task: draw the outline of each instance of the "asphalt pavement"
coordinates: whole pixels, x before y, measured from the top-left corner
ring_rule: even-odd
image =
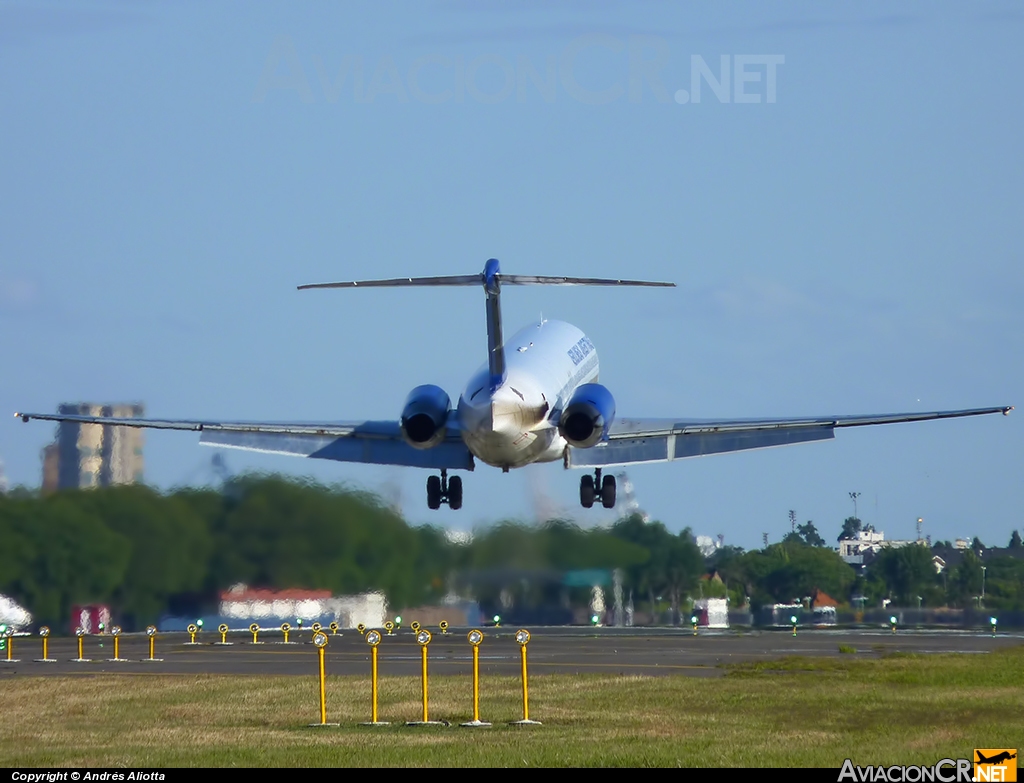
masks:
[[[1024,645],[1024,633],[989,635],[981,632],[871,629],[847,630],[799,629],[795,637],[789,630],[738,631],[701,629],[695,637],[690,629],[604,628],[532,628],[527,653],[530,675],[600,673],[604,674],[722,676],[723,665],[793,656],[840,656],[840,646],[855,650],[856,657],[874,657],[893,652],[983,654],[1003,647]],[[219,644],[220,633],[204,631],[190,645],[188,633],[167,633],[156,636],[154,661],[149,659],[149,639],[143,634],[123,634],[119,641],[119,661],[114,661],[114,638],[108,635],[83,637],[83,661],[78,661],[77,638],[49,638],[48,655],[54,662],[41,662],[43,641],[39,637],[15,636],[11,663],[0,652],[0,677],[112,673],[157,674],[308,675],[317,671],[317,655],[310,630],[292,631],[285,645],[280,631],[262,631],[255,645],[249,632],[229,632],[227,644]],[[473,653],[465,629],[450,629],[447,635],[431,628],[432,638],[427,650],[430,674],[470,674]],[[515,638],[516,627],[484,628],[480,654],[481,675],[518,675],[521,667],[521,649]],[[371,650],[359,631],[346,629],[328,637],[325,666],[331,675],[369,675]],[[422,653],[412,631],[403,627],[390,636],[384,632],[378,649],[380,676],[420,674]]]

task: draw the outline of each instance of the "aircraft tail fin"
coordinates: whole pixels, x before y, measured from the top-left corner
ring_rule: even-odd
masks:
[[[487,296],[486,313],[488,341],[488,365],[492,392],[504,382],[506,371],[500,308],[500,285],[624,286],[675,287],[675,283],[596,278],[517,275],[505,275],[501,273],[498,259],[489,259],[481,274],[388,279],[299,285],[298,290],[333,288],[468,286],[482,285]]]

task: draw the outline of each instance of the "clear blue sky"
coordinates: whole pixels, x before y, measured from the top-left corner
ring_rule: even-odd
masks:
[[[13,420],[15,410],[53,411],[63,401],[143,401],[149,416],[280,420],[396,418],[411,387],[436,382],[455,398],[485,355],[483,294],[471,289],[297,292],[298,284],[373,277],[474,273],[495,256],[507,272],[674,280],[676,290],[509,289],[503,300],[507,332],[542,314],[579,325],[600,351],[603,378],[623,415],[725,417],[888,412],[1024,404],[1024,275],[1021,251],[1023,12],[1018,4],[758,3],[684,7],[677,3],[442,3],[349,4],[0,3],[0,322],[5,344],[0,374],[0,452],[11,484],[39,485],[41,451],[55,427]],[[1024,414],[841,431],[829,442],[632,468],[639,502],[653,517],[749,548],[787,533],[790,508],[834,541],[858,491],[860,516],[895,538],[911,537],[917,516],[934,539],[973,535],[1002,546],[1023,522]],[[578,474],[552,464],[504,474],[482,465],[466,479],[462,511],[426,509],[424,470],[359,466],[226,451],[231,470],[272,470],[376,490],[401,503],[409,520],[465,528],[507,517],[533,519],[542,500],[586,524],[608,521],[611,512],[578,508]],[[210,477],[208,449],[191,433],[146,433],[146,480],[161,488]]]

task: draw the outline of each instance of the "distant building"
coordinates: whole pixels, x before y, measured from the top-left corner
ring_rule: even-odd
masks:
[[[56,441],[43,450],[43,491],[73,488],[82,488],[139,483],[143,481],[143,432],[140,428],[60,422]],[[142,404],[103,405],[87,403],[61,404],[58,409],[61,414],[126,418],[141,417],[144,412]]]
[[[883,532],[871,528],[858,532],[855,538],[839,540],[838,553],[844,561],[853,566],[865,566],[882,548],[897,548],[914,544],[927,546],[926,539],[913,540],[885,540]]]

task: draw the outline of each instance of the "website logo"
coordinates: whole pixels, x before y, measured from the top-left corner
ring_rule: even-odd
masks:
[[[974,772],[973,781],[980,782],[998,781],[1000,783],[1004,783],[1017,780],[1017,749],[974,749]]]

